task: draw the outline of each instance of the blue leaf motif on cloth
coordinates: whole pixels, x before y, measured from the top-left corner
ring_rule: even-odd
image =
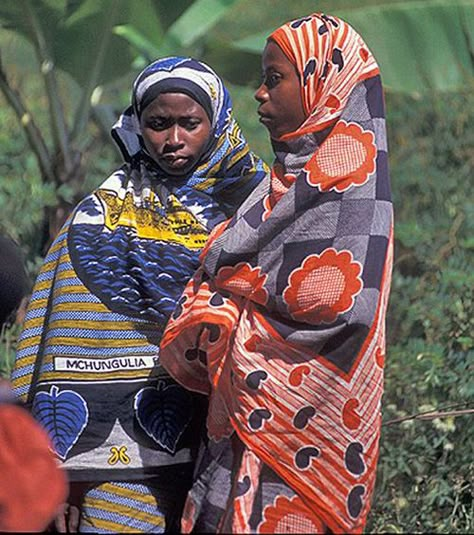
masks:
[[[68,390],[59,391],[58,386],[52,386],[49,392],[39,392],[36,394],[33,402],[32,413],[34,417],[47,431],[51,439],[58,456],[63,460],[65,460],[69,452],[77,441],[87,424],[89,417],[88,407],[84,398],[74,391]]]
[[[156,388],[146,386],[136,394],[134,406],[138,422],[145,432],[162,447],[171,453],[175,454],[177,442],[191,420],[192,414],[192,404],[190,394],[180,386],[172,384],[167,386],[161,380]]]

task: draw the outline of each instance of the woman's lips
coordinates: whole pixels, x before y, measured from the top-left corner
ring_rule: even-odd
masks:
[[[271,117],[270,117],[267,115],[259,113],[260,118],[259,119],[260,122],[264,124],[270,123],[272,121]]]
[[[187,157],[183,156],[164,156],[163,158],[162,156],[162,161],[169,167],[173,168],[177,167],[181,167],[187,163],[188,159]]]

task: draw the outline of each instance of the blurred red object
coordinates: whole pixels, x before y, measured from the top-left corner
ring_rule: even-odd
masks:
[[[55,457],[49,438],[46,433],[24,408],[0,401],[0,532],[39,532],[45,530],[52,521],[67,498],[68,486],[66,476]]]

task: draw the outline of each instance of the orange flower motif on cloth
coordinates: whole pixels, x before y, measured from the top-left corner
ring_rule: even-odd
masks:
[[[360,263],[353,261],[353,257],[350,251],[344,250],[339,252],[332,248],[328,248],[319,255],[311,255],[306,258],[301,266],[295,269],[290,275],[288,284],[283,293],[283,297],[288,306],[289,311],[292,317],[297,320],[302,320],[312,324],[331,323],[336,319],[337,315],[349,311],[353,305],[355,296],[359,293],[363,285],[360,276],[362,269]]]
[[[333,190],[339,193],[347,190],[352,186],[360,186],[364,184],[375,170],[376,164],[377,149],[375,145],[375,138],[373,132],[364,130],[356,123],[350,123],[340,120],[335,126],[325,141],[306,164],[307,180],[309,184],[323,192]]]
[[[231,220],[232,219],[227,220],[222,222],[216,225],[210,234],[208,240],[205,245],[201,252],[199,257],[201,261],[204,259],[212,243],[221,236],[221,235],[227,228]]]
[[[266,304],[268,297],[268,293],[264,286],[268,276],[267,274],[261,274],[261,267],[252,267],[249,263],[241,262],[234,266],[230,267],[222,267],[218,272],[216,278],[216,283],[218,287],[238,294],[242,296],[248,297],[260,304]]]
[[[289,173],[285,173],[285,169],[281,163],[278,162],[273,165],[271,172],[271,190],[272,194],[275,198],[276,202],[284,195],[296,180],[296,175]]]
[[[266,533],[270,534],[281,533],[289,534],[304,533],[325,533],[325,527],[321,520],[314,515],[303,503],[300,497],[296,496],[290,499],[285,496],[278,496],[272,505],[268,505],[263,512],[263,519],[257,529],[257,533]]]
[[[276,161],[271,170],[271,185],[270,192],[263,200],[264,212],[262,216],[262,221],[266,221],[270,215],[274,207],[281,198],[288,190],[292,186],[296,179],[296,175],[290,173],[286,173],[282,164]]]

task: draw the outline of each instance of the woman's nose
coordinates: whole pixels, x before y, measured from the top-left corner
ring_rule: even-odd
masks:
[[[267,100],[268,100],[268,92],[266,87],[264,83],[262,83],[257,89],[255,93],[254,92],[254,97],[258,102],[262,103]]]
[[[180,144],[181,142],[181,132],[180,128],[178,124],[174,124],[176,125],[171,126],[168,131],[168,143],[174,146]]]

